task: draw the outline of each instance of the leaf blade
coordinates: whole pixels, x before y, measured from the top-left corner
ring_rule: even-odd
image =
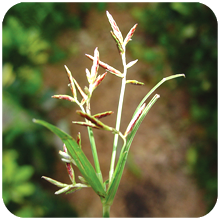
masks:
[[[41,120],[33,119],[34,122],[38,124],[42,125],[50,130],[58,136],[59,136],[64,143],[67,148],[70,155],[72,156],[76,163],[81,173],[85,179],[97,194],[101,197],[105,197],[106,193],[103,187],[103,185],[98,178],[94,169],[84,153],[78,145],[76,141],[69,135],[55,126],[47,122]]]
[[[179,77],[185,77],[185,74],[174,74],[176,75],[172,75],[168,77],[163,78],[163,79],[152,88],[142,100],[136,109],[132,117],[134,117],[135,114],[142,105],[151,94],[159,87],[165,82],[172,79]]]
[[[132,142],[135,135],[141,123],[151,108],[155,103],[160,96],[157,93],[148,104],[145,108],[140,116],[137,120],[132,130],[128,135],[126,144],[124,148],[122,148],[117,165],[114,173],[112,182],[111,182],[107,192],[106,203],[107,204],[111,205],[118,188],[123,172],[126,162],[128,153]]]

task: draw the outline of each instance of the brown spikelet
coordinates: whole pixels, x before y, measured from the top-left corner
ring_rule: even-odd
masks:
[[[105,130],[111,131],[115,130],[113,128],[106,125],[96,118],[90,115],[79,110],[75,111],[81,116],[85,118],[91,122],[93,124],[99,128]]]
[[[99,65],[111,73],[119,77],[123,78],[124,77],[122,73],[118,70],[117,70],[109,65],[101,61],[99,61]],[[94,58],[93,56],[86,54],[85,55],[91,60],[95,59]]]
[[[80,125],[93,128],[100,129],[99,127],[91,123],[84,122],[72,121],[72,123],[79,125]]]
[[[97,75],[99,64],[99,54],[98,47],[96,47],[94,51],[94,55],[93,64],[91,70],[91,82],[93,83],[95,80]]]
[[[99,113],[92,116],[96,118],[99,119],[105,117],[114,113],[113,111],[105,111],[107,112]]]
[[[77,140],[76,138],[77,143],[81,149],[81,136],[80,131],[77,136]]]
[[[67,74],[70,84],[70,87],[73,95],[75,99],[76,97],[77,99],[77,95],[76,91],[75,86],[72,75],[70,71],[66,65],[63,66],[65,67]]]
[[[123,37],[120,30],[112,16],[107,10],[106,13],[110,24],[114,33],[118,39],[121,45],[123,44]]]
[[[52,98],[61,99],[73,102],[75,102],[75,99],[70,96],[66,95],[55,95],[53,96],[52,97]]]
[[[95,89],[97,86],[98,88],[98,85],[102,82],[105,77],[107,73],[106,71],[104,74],[98,76],[95,81],[93,85]]]
[[[72,182],[73,183],[75,183],[75,176],[74,171],[72,167],[71,163],[65,163],[66,165],[67,171],[69,175],[70,179]],[[66,154],[67,152],[68,154],[67,149],[65,145],[64,143],[63,148],[63,149]]]
[[[131,38],[133,35],[136,29],[137,25],[136,23],[130,30],[126,37],[124,41],[124,46],[126,46],[126,45],[131,39]]]

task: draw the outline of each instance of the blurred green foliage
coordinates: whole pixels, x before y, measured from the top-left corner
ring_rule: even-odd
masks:
[[[150,3],[143,7],[133,7],[132,12],[133,16],[137,19],[139,26],[143,28],[145,32],[147,47],[143,47],[141,42],[136,42],[131,49],[135,56],[151,64],[154,68],[148,70],[148,75],[155,74],[159,76],[164,73],[164,69],[167,62],[171,64],[174,73],[185,73],[186,77],[184,87],[188,92],[190,99],[190,105],[191,123],[196,122],[200,128],[197,133],[192,138],[192,144],[187,153],[187,159],[190,170],[197,176],[198,182],[206,191],[206,199],[208,206],[208,212],[212,209],[216,202],[217,196],[217,20],[213,12],[206,6],[200,3],[186,3],[175,2],[171,3]]]
[[[3,23],[3,75],[2,79],[3,85],[3,199],[6,206],[10,212],[20,217],[73,217],[78,215],[69,204],[60,197],[55,199],[53,195],[41,188],[43,183],[40,178],[41,174],[50,175],[54,172],[54,164],[56,157],[55,150],[52,142],[53,138],[49,132],[43,130],[32,123],[32,118],[44,118],[48,121],[48,115],[53,105],[49,106],[45,104],[51,95],[51,90],[42,91],[42,69],[43,65],[49,62],[56,62],[67,57],[67,52],[60,48],[56,41],[56,37],[64,30],[68,28],[78,30],[83,24],[83,19],[92,4],[73,4],[72,6],[77,13],[70,13],[68,3],[19,3],[9,9],[4,18]],[[98,8],[102,8],[103,4],[98,4]]]
[[[5,189],[3,192],[3,196],[4,202],[6,205],[11,201],[13,201],[17,203],[21,203],[23,201],[23,197],[33,194],[35,188],[33,184],[29,182],[30,177],[33,175],[34,170],[32,166],[27,165],[19,166],[16,162],[16,160],[18,156],[16,151],[12,149],[4,152],[3,157],[3,188]]]

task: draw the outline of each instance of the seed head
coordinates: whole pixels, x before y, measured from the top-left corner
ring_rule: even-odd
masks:
[[[66,95],[55,95],[51,97],[53,98],[66,100],[71,102],[75,102],[75,99],[70,96]]]
[[[92,116],[98,119],[105,117],[112,114],[113,113],[115,112],[112,111],[106,111],[108,112],[99,113]]]
[[[97,75],[99,64],[99,54],[98,47],[96,47],[94,51],[94,55],[93,64],[91,70],[91,76],[90,74],[91,79],[91,83],[93,83],[95,80]]]
[[[122,73],[118,70],[117,70],[109,65],[101,61],[99,61],[99,65],[111,73],[121,78],[123,78],[124,77]],[[94,60],[94,57],[90,55],[86,54],[85,54],[90,60]]]
[[[130,30],[126,37],[124,41],[124,46],[126,46],[126,45],[131,39],[131,38],[133,35],[136,29],[137,25],[136,23]]]
[[[120,30],[112,16],[107,10],[106,12],[107,16],[110,24],[115,35],[119,41],[119,42],[122,46],[123,42],[123,37]]]

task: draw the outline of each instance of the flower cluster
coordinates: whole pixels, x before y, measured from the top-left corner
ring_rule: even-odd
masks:
[[[105,116],[111,115],[113,112],[111,111],[100,113],[92,116],[90,113],[90,100],[93,92],[100,84],[104,79],[108,72],[120,78],[124,78],[126,73],[121,73],[120,71],[100,60],[99,55],[98,47],[96,47],[94,51],[94,56],[88,55],[90,54],[85,54],[89,59],[93,61],[93,63],[90,71],[86,67],[86,74],[89,86],[84,88],[84,92],[83,90],[72,75],[70,71],[66,65],[65,67],[69,81],[70,88],[73,96],[65,95],[55,95],[51,98],[63,99],[68,101],[77,103],[82,110],[76,112],[87,120],[84,122],[78,122],[74,121],[72,122],[79,125],[88,126],[94,128],[111,131],[115,133],[120,133],[113,128],[106,125],[102,123],[99,119]],[[107,10],[107,16],[112,28],[111,33],[115,40],[120,51],[124,52],[127,44],[131,39],[137,26],[137,24],[134,25],[128,33],[124,41],[123,37],[115,21],[109,12]],[[127,83],[138,85],[142,85],[144,84],[135,80],[126,80],[126,84]],[[98,73],[99,65],[107,71],[99,76]],[[134,65],[138,60],[134,60],[127,64],[126,67],[127,69]],[[77,90],[83,98],[78,101]],[[83,107],[84,104],[86,104],[86,108]]]
[[[87,67],[85,70],[89,86],[84,88],[84,91],[73,76],[71,72],[66,65],[64,66],[68,77],[70,89],[73,96],[67,95],[55,95],[51,98],[61,99],[76,103],[81,109],[75,112],[85,119],[85,121],[73,121],[74,124],[82,125],[87,127],[110,131],[115,134],[118,134],[123,140],[125,146],[126,140],[126,136],[130,133],[136,122],[142,113],[146,105],[144,104],[132,120],[125,131],[124,135],[119,131],[114,128],[107,125],[100,121],[101,118],[111,115],[114,111],[109,111],[91,115],[90,106],[90,101],[93,93],[95,89],[99,86],[106,76],[108,72],[122,79],[126,77],[126,72],[123,73],[111,66],[106,63],[101,61],[99,55],[98,47],[96,47],[94,51],[94,56],[88,55],[90,54],[85,54],[93,63],[90,71]],[[67,149],[64,144],[63,151],[58,152],[62,157],[62,161],[64,161],[72,184],[64,184],[47,177],[43,177],[44,179],[62,188],[54,194],[61,194],[59,193],[74,191],[83,187],[89,187],[89,184],[85,181],[83,177],[79,177],[82,183],[76,183],[75,178],[74,171],[72,167],[73,163],[76,167],[76,164],[72,157],[68,154]],[[128,33],[124,40],[122,35],[115,21],[108,11],[106,13],[109,21],[112,28],[111,34],[116,42],[121,55],[125,52],[125,48],[127,44],[131,39],[137,26],[137,24],[134,25]],[[142,85],[144,84],[135,80],[126,80],[124,84],[128,83],[138,85]],[[127,64],[124,68],[128,69],[135,64],[139,60],[134,60]],[[107,71],[98,76],[99,65]],[[79,134],[77,138],[77,143],[81,148],[81,139]],[[81,98],[79,98],[78,93],[80,94]]]
[[[63,193],[72,193],[82,188],[89,187],[91,186],[85,181],[85,180],[82,176],[78,176],[78,177],[81,182],[82,183],[77,183],[76,184],[74,171],[72,167],[72,164],[76,166],[76,164],[72,157],[68,154],[65,144],[63,146],[63,151],[59,151],[59,155],[60,154],[62,158],[60,159],[64,162],[65,162],[68,174],[70,179],[72,183],[70,184],[68,184],[62,183],[51,178],[43,176],[41,177],[44,179],[60,188],[62,188],[55,192],[56,195]],[[80,135],[78,135],[78,143],[80,143],[79,138],[80,140]]]

